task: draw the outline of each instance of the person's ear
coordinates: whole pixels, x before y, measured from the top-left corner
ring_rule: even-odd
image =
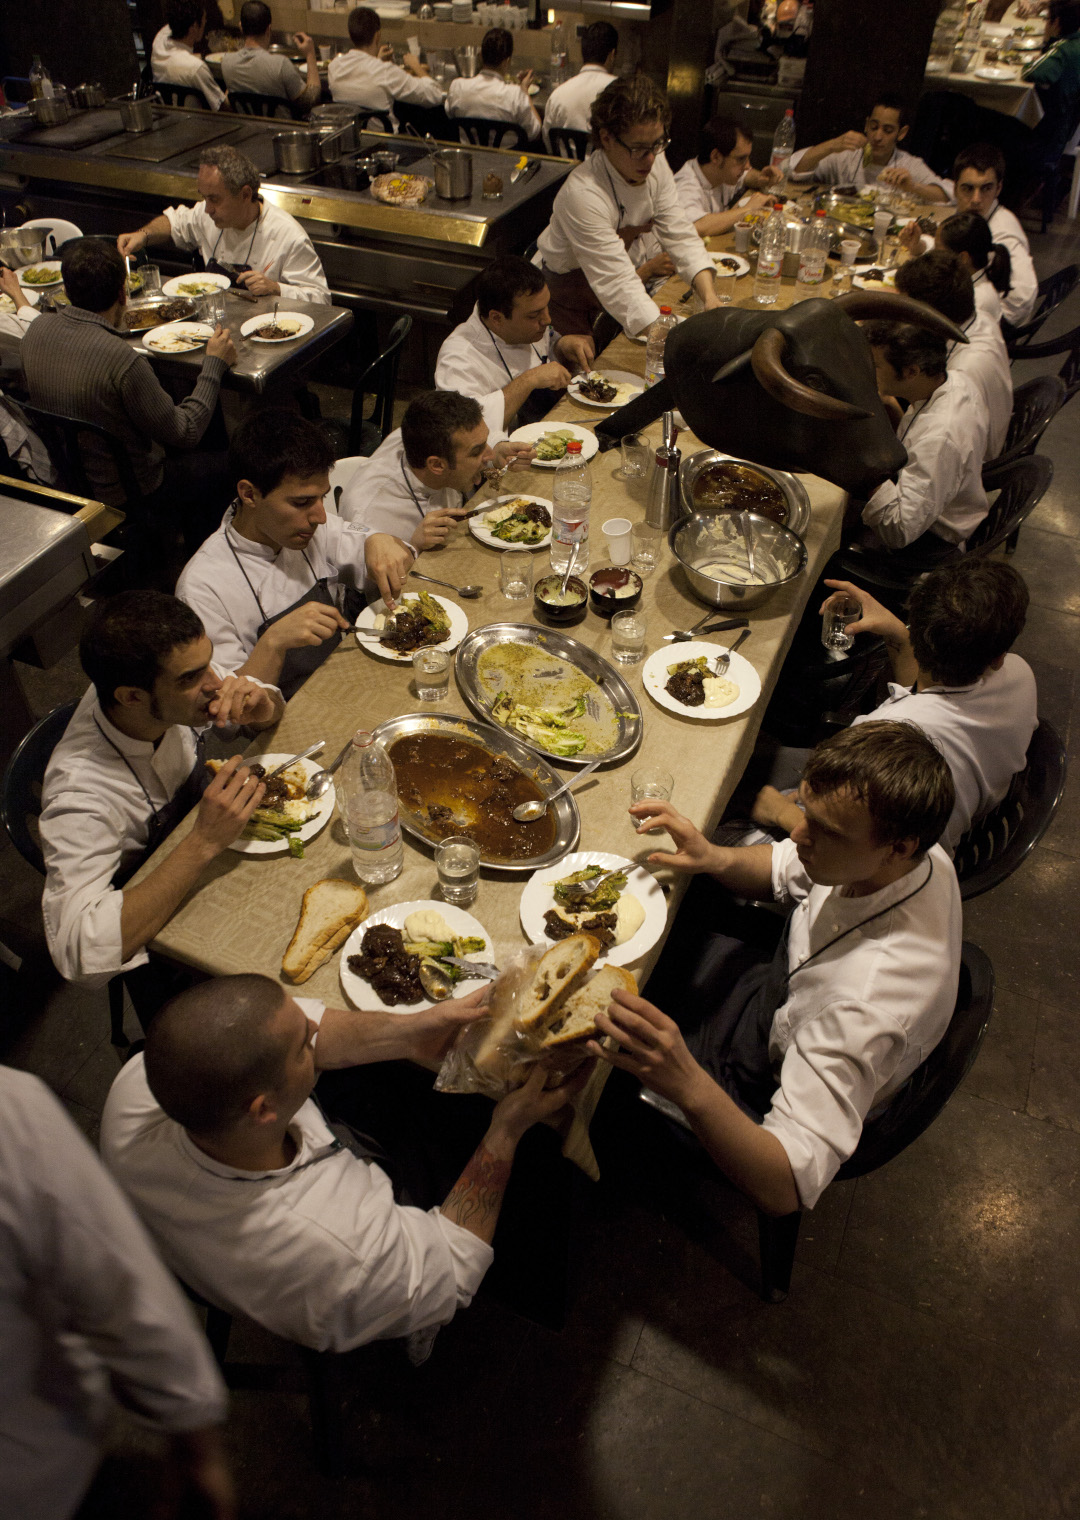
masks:
[[[1003,666],[1006,655],[1003,653],[989,663],[987,669],[995,671],[1000,670]]]
[[[114,691],[113,696],[114,705],[121,708],[129,708],[148,705],[151,694],[144,689],[133,685],[118,686]]]
[[[425,467],[428,472],[432,474],[440,477],[449,472],[450,466],[449,462],[441,456],[429,455],[425,462]]]
[[[278,1110],[276,1101],[272,1095],[264,1093],[255,1097],[247,1107],[247,1118],[257,1127],[265,1127],[276,1123],[278,1118]]]
[[[919,842],[915,837],[894,841],[891,847],[894,856],[900,860],[909,860],[918,852]]]
[[[905,125],[901,126],[897,134],[896,140],[898,144],[900,142],[908,135],[909,127],[906,123]]]
[[[254,505],[257,501],[262,499],[261,494],[253,483],[245,479],[241,479],[237,484],[236,488],[239,499],[246,505]]]

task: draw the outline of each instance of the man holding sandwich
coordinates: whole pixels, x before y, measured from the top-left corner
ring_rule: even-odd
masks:
[[[777,919],[750,909],[742,912],[727,895],[691,888],[649,988],[655,1002],[618,991],[595,1023],[616,1042],[613,1051],[592,1041],[590,1051],[624,1070],[677,1110],[722,1172],[768,1214],[782,1215],[813,1206],[842,1163],[855,1151],[867,1113],[894,1094],[939,1042],[950,1021],[958,987],[962,911],[953,865],[936,842],[951,813],[955,794],[946,762],[929,738],[909,724],[871,721],[823,740],[809,756],[799,790],[805,813],[785,843],[737,848],[716,847],[665,802],[636,802],[629,811],[647,829],[665,828],[677,850],[652,854],[649,861],[707,875],[739,898],[775,899],[792,908],[776,946]],[[641,1110],[637,1103],[625,1107],[622,1134],[612,1136],[612,1165],[627,1153],[626,1128]],[[608,1129],[618,1122],[618,1087],[608,1103]],[[640,1148],[661,1169],[654,1134]]]

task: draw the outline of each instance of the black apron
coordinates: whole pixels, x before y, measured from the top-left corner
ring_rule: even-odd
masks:
[[[543,420],[565,392],[549,388],[537,388],[532,391],[518,410],[516,416],[516,424],[520,426]],[[488,330],[496,353],[510,381],[516,378],[512,373],[493,333]],[[530,345],[537,364],[541,365],[547,361]]]
[[[253,266],[247,262],[236,265],[223,265],[215,257],[222,233],[220,229],[209,259],[205,260],[200,252],[196,256],[197,264],[207,273],[221,274],[229,279],[231,284],[235,284],[237,275],[251,270]],[[256,235],[261,224],[261,210],[255,222],[247,254],[249,260]]]

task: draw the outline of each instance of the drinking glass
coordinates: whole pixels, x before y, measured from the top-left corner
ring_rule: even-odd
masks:
[[[413,656],[414,683],[417,696],[422,700],[437,701],[447,696],[450,667],[450,656],[447,651],[431,647],[418,649]]]
[[[843,266],[853,266],[861,245],[860,239],[842,239],[840,245],[841,262]]]
[[[658,565],[661,551],[662,533],[660,529],[645,523],[638,523],[633,526],[632,539],[632,566],[643,576],[649,574]]]
[[[826,606],[823,616],[821,639],[823,647],[835,658],[840,659],[854,645],[854,635],[848,632],[847,625],[859,619],[862,614],[861,604],[856,598],[836,592]]]
[[[880,263],[886,236],[893,219],[891,210],[883,210],[874,212],[873,223],[873,234],[876,251],[876,257]]]
[[[644,800],[670,800],[674,785],[673,776],[665,769],[658,765],[644,765],[633,772],[631,778],[631,802],[635,803]]]
[[[160,265],[148,262],[138,267],[138,273],[142,281],[140,294],[145,296],[160,293],[162,285]]]
[[[202,320],[215,328],[225,325],[225,301],[224,294],[220,289],[206,294],[201,299],[201,304],[200,308]]]
[[[625,664],[637,663],[644,655],[647,626],[647,618],[639,608],[616,613],[611,619],[612,655],[617,662]]]
[[[501,554],[499,570],[500,576],[500,587],[503,595],[512,600],[526,600],[532,593],[532,556],[530,551],[522,549],[508,549]]]
[[[743,255],[748,254],[752,227],[749,222],[741,221],[734,225],[734,244],[735,252]]]
[[[723,306],[728,306],[732,304],[734,287],[736,276],[734,271],[718,265],[715,271],[715,288],[718,301]]]
[[[650,454],[648,441],[644,434],[636,433],[624,436],[621,441],[622,479],[643,479],[647,471]]]
[[[440,842],[435,851],[435,860],[440,890],[445,901],[460,907],[467,907],[477,898],[479,887],[479,869],[480,851],[475,842],[464,836],[451,836]]]
[[[614,566],[624,566],[630,563],[632,551],[632,522],[626,518],[619,517],[606,520],[601,526],[606,539],[610,563]]]

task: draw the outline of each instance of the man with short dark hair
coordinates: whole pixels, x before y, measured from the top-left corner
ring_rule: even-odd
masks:
[[[877,635],[886,642],[893,675],[889,697],[869,714],[854,718],[856,724],[882,719],[912,723],[931,738],[946,757],[955,788],[955,804],[939,843],[951,854],[972,823],[1002,801],[1015,774],[1023,768],[1030,740],[1038,721],[1036,682],[1028,664],[1010,649],[1023,630],[1029,598],[1027,585],[1011,565],[980,557],[938,569],[916,581],[908,598],[908,626],[864,590],[848,582],[827,580],[825,586],[860,603],[861,613],[847,631]],[[756,823],[790,831],[799,823],[799,809],[791,798],[771,785],[759,791],[751,814]],[[833,600],[831,596],[821,608],[824,616]]]
[[[202,736],[209,727],[234,732],[236,724],[262,730],[276,724],[284,708],[280,696],[254,680],[222,674],[212,663],[212,646],[196,613],[174,597],[153,591],[130,591],[97,603],[80,643],[80,661],[91,683],[52,755],[43,779],[40,833],[47,874],[42,904],[48,946],[56,967],[67,979],[98,987],[122,971],[139,1012],[141,990],[151,996],[154,984],[144,947],[165,924],[214,859],[240,835],[263,794],[264,788],[234,756],[211,781],[202,756]],[[199,810],[194,827],[155,870],[135,887],[128,881],[196,804]]]
[[[505,77],[513,52],[513,33],[503,28],[491,28],[483,37],[481,45],[481,70],[472,78],[457,77],[450,84],[446,100],[447,117],[468,117],[511,122],[521,127],[530,139],[539,138],[541,131],[541,119],[529,99],[528,89],[533,77],[532,69],[520,71],[512,82]]]
[[[203,37],[206,25],[205,0],[166,0],[166,26],[154,39],[151,62],[153,78],[157,82],[187,86],[203,95],[209,108],[216,111],[225,103],[227,97],[217,84],[207,64],[194,50]]]
[[[323,267],[306,232],[293,216],[264,200],[259,191],[261,176],[252,160],[228,143],[204,148],[200,154],[196,186],[201,203],[194,206],[171,206],[135,232],[119,235],[116,246],[122,255],[130,255],[151,245],[171,242],[179,247],[196,250],[205,268],[211,272],[224,274],[251,294],[330,304],[330,295]]]
[[[401,428],[390,434],[369,459],[361,461],[344,488],[339,506],[341,516],[371,532],[394,533],[408,542],[416,553],[445,544],[453,525],[463,517],[467,499],[484,480],[486,465],[525,467],[536,452],[530,445],[501,440],[492,448],[482,408],[476,398],[441,389],[414,398],[403,416]]]
[[[905,103],[898,95],[882,94],[872,105],[861,132],[850,131],[792,155],[787,176],[794,181],[815,181],[827,184],[864,186],[879,183],[900,189],[919,200],[943,205],[952,199],[950,187],[922,160],[898,147],[909,132]]]
[[[726,892],[696,881],[690,888],[649,985],[650,1001],[619,991],[596,1025],[615,1045],[590,1043],[589,1051],[635,1077],[693,1131],[718,1168],[768,1214],[782,1215],[813,1206],[840,1166],[856,1149],[867,1114],[894,1094],[932,1051],[949,1025],[958,987],[962,925],[959,892],[951,861],[936,842],[953,807],[953,787],[946,762],[930,740],[910,724],[877,721],[843,731],[818,745],[808,759],[799,794],[806,810],[785,842],[728,849],[711,843],[666,801],[632,803],[629,811],[643,832],[666,829],[676,851],[650,854],[649,862],[713,878]],[[609,1084],[613,1102],[605,1122],[606,1092],[592,1127],[602,1172],[619,1154],[618,1105],[629,1084]],[[772,899],[793,908],[782,931],[774,916],[738,908],[735,898]],[[624,1103],[623,1122],[632,1124],[642,1105]]]
[[[208,981],[166,1005],[148,1033],[146,1051],[128,1062],[113,1084],[102,1118],[102,1153],[175,1272],[211,1302],[246,1314],[276,1334],[319,1350],[345,1351],[373,1340],[407,1336],[411,1360],[424,1360],[436,1330],[470,1302],[493,1259],[492,1244],[518,1147],[527,1130],[566,1105],[567,1088],[545,1089],[542,1069],[492,1109],[487,1100],[434,1093],[429,1074],[408,1071],[403,1062],[438,1063],[462,1027],[482,1016],[482,993],[413,1013],[342,1010],[310,998],[296,998],[267,977],[248,975]],[[343,1144],[312,1096],[318,1074],[348,1067],[360,1135]],[[405,1134],[418,1151],[429,1136],[426,1176],[405,1169],[398,1137]],[[531,1151],[555,1138],[541,1133]],[[390,1128],[379,1120],[391,1108]],[[369,1080],[364,1067],[379,1063]]]
[[[953,165],[953,184],[947,187],[959,210],[976,212],[987,221],[995,243],[1003,245],[1010,254],[1010,286],[1002,301],[1003,317],[1013,326],[1021,326],[1030,319],[1038,296],[1038,282],[1027,237],[1017,217],[999,202],[1006,168],[1004,156],[995,145],[976,143],[961,151]]]
[[[31,404],[52,412],[98,424],[120,439],[148,508],[155,515],[175,512],[184,524],[186,541],[193,549],[209,526],[205,515],[221,502],[220,461],[213,455],[166,456],[166,448],[194,451],[212,419],[223,374],[237,357],[228,329],[220,326],[207,342],[204,359],[192,394],[175,404],[156,377],[148,358],[121,335],[126,299],[125,265],[115,247],[96,237],[69,241],[60,259],[69,305],[29,326],[22,344],[22,362]],[[97,495],[107,504],[123,506],[125,500],[113,454],[102,442],[87,434],[81,445],[85,468]]]
[[[586,26],[580,37],[582,66],[578,73],[551,91],[544,114],[545,141],[550,148],[548,133],[551,128],[564,128],[581,132],[589,132],[591,106],[597,95],[617,77],[613,71],[618,42],[618,32],[607,21],[595,21]]]
[[[566,388],[575,370],[589,368],[596,352],[591,336],[582,334],[560,337],[550,329],[549,294],[541,270],[524,258],[509,256],[489,262],[476,280],[476,304],[470,317],[451,332],[440,347],[435,370],[435,387],[473,397],[480,401],[493,443],[506,436],[520,412],[520,422],[540,421]]]
[[[770,166],[761,171],[750,168],[752,140],[734,120],[717,115],[701,129],[697,155],[688,159],[674,177],[680,201],[697,232],[704,238],[728,232],[741,217],[766,205],[770,198],[761,192],[780,177]],[[760,193],[751,194],[745,205],[736,205],[747,188]]]
[[[947,347],[947,372],[967,374],[976,384],[986,406],[988,419],[984,463],[997,458],[1004,448],[1012,415],[1013,389],[1010,362],[998,319],[977,309],[974,286],[968,269],[957,255],[945,249],[933,249],[898,266],[895,281],[896,291],[929,305],[959,325],[968,342],[951,341]]]
[[[297,114],[303,114],[320,100],[321,91],[315,44],[308,34],[299,31],[293,35],[293,43],[304,55],[306,62],[306,84],[291,60],[283,55],[270,53],[273,19],[270,7],[261,0],[246,0],[240,9],[240,24],[245,44],[240,49],[224,53],[221,60],[222,75],[229,91],[278,97],[291,104]]]
[[[391,113],[396,100],[422,107],[439,107],[443,101],[443,90],[430,76],[430,70],[413,53],[405,53],[401,67],[394,63],[392,46],[381,44],[381,22],[377,12],[368,6],[358,6],[349,12],[347,25],[352,46],[347,52],[337,54],[330,62],[327,79],[333,100],[368,109]]]
[[[186,565],[177,583],[177,594],[202,617],[223,668],[275,686],[287,701],[340,644],[342,630],[355,620],[365,581],[373,582],[388,605],[393,605],[414,559],[409,547],[400,540],[327,514],[323,505],[335,456],[321,428],[291,411],[268,409],[250,414],[235,431],[228,456],[237,496],[218,528]]]

